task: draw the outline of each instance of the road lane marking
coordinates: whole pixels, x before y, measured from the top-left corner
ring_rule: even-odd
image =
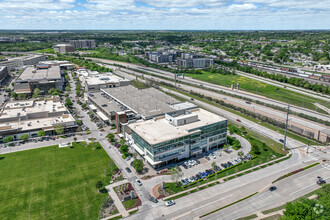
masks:
[[[312,186],[315,186],[315,183],[314,183],[310,185],[296,191],[289,194],[290,196],[296,193],[306,189]]]

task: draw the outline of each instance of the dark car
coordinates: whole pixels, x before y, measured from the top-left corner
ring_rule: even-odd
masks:
[[[131,173],[132,172],[130,168],[128,167],[125,168],[128,173]]]
[[[234,165],[230,162],[227,162],[228,167],[232,166]]]
[[[326,184],[326,181],[322,179],[319,179],[317,182],[318,185]]]
[[[151,201],[155,203],[159,202],[158,201],[156,198],[150,195],[149,196],[149,201]]]
[[[278,140],[282,143],[284,143],[284,140],[282,139]]]
[[[217,171],[221,171],[222,170],[219,166],[215,166],[215,170]]]
[[[133,166],[133,162],[134,162],[133,160],[130,164],[130,166]]]
[[[276,190],[277,188],[274,186],[273,186],[269,188],[269,192],[270,190],[271,192]]]
[[[197,174],[196,176],[195,176],[197,180],[201,179],[201,176]]]
[[[227,168],[228,167],[227,164],[223,163],[220,165],[224,168]]]

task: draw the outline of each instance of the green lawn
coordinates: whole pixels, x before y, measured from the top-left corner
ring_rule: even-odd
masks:
[[[102,148],[97,149],[92,146],[88,147],[83,144],[78,144],[74,143],[73,148],[59,148],[55,146],[25,151],[9,154],[1,155],[0,166],[0,174],[1,178],[0,185],[0,219],[98,219],[98,215],[100,207],[107,194],[102,194],[95,188],[95,184],[99,179],[108,184],[111,178],[109,164],[111,159]],[[105,168],[108,175],[104,178],[104,172]]]
[[[229,87],[233,84],[235,85],[239,84],[240,89],[249,92],[255,93],[263,96],[281,101],[306,108],[310,109],[315,110],[315,107],[313,103],[317,102],[329,108],[330,108],[330,103],[328,102],[313,98],[291,91],[271,85],[252,79],[243,76],[235,75],[224,75],[202,71],[204,72],[201,74],[184,74],[187,76],[200,80],[223,86]]]
[[[126,210],[128,210],[132,208],[137,202],[137,198],[129,200],[122,202],[122,203],[124,206]]]

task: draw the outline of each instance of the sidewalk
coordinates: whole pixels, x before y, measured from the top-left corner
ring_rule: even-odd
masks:
[[[129,182],[125,179],[125,180],[120,181],[113,184],[108,185],[105,187],[107,190],[112,199],[113,199],[114,203],[122,217],[126,217],[129,216],[129,213],[125,208],[117,195],[114,190],[113,187],[127,183]]]
[[[25,145],[11,147],[9,146],[5,148],[1,148],[0,150],[0,154],[6,154],[11,153],[28,150],[35,149],[39,148],[52,146],[54,145],[58,145],[59,143],[70,142],[75,142],[74,139],[74,137],[69,137],[67,138],[60,138],[56,140],[42,141],[44,142],[29,143],[23,144]],[[81,135],[83,136],[76,135],[75,137],[77,138],[77,142],[81,141],[85,141],[88,142],[89,135]]]

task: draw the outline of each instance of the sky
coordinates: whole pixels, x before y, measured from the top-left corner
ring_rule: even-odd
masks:
[[[0,0],[0,29],[19,29],[70,30],[74,29],[81,30],[199,30],[273,30],[330,29],[330,0],[24,0]]]

